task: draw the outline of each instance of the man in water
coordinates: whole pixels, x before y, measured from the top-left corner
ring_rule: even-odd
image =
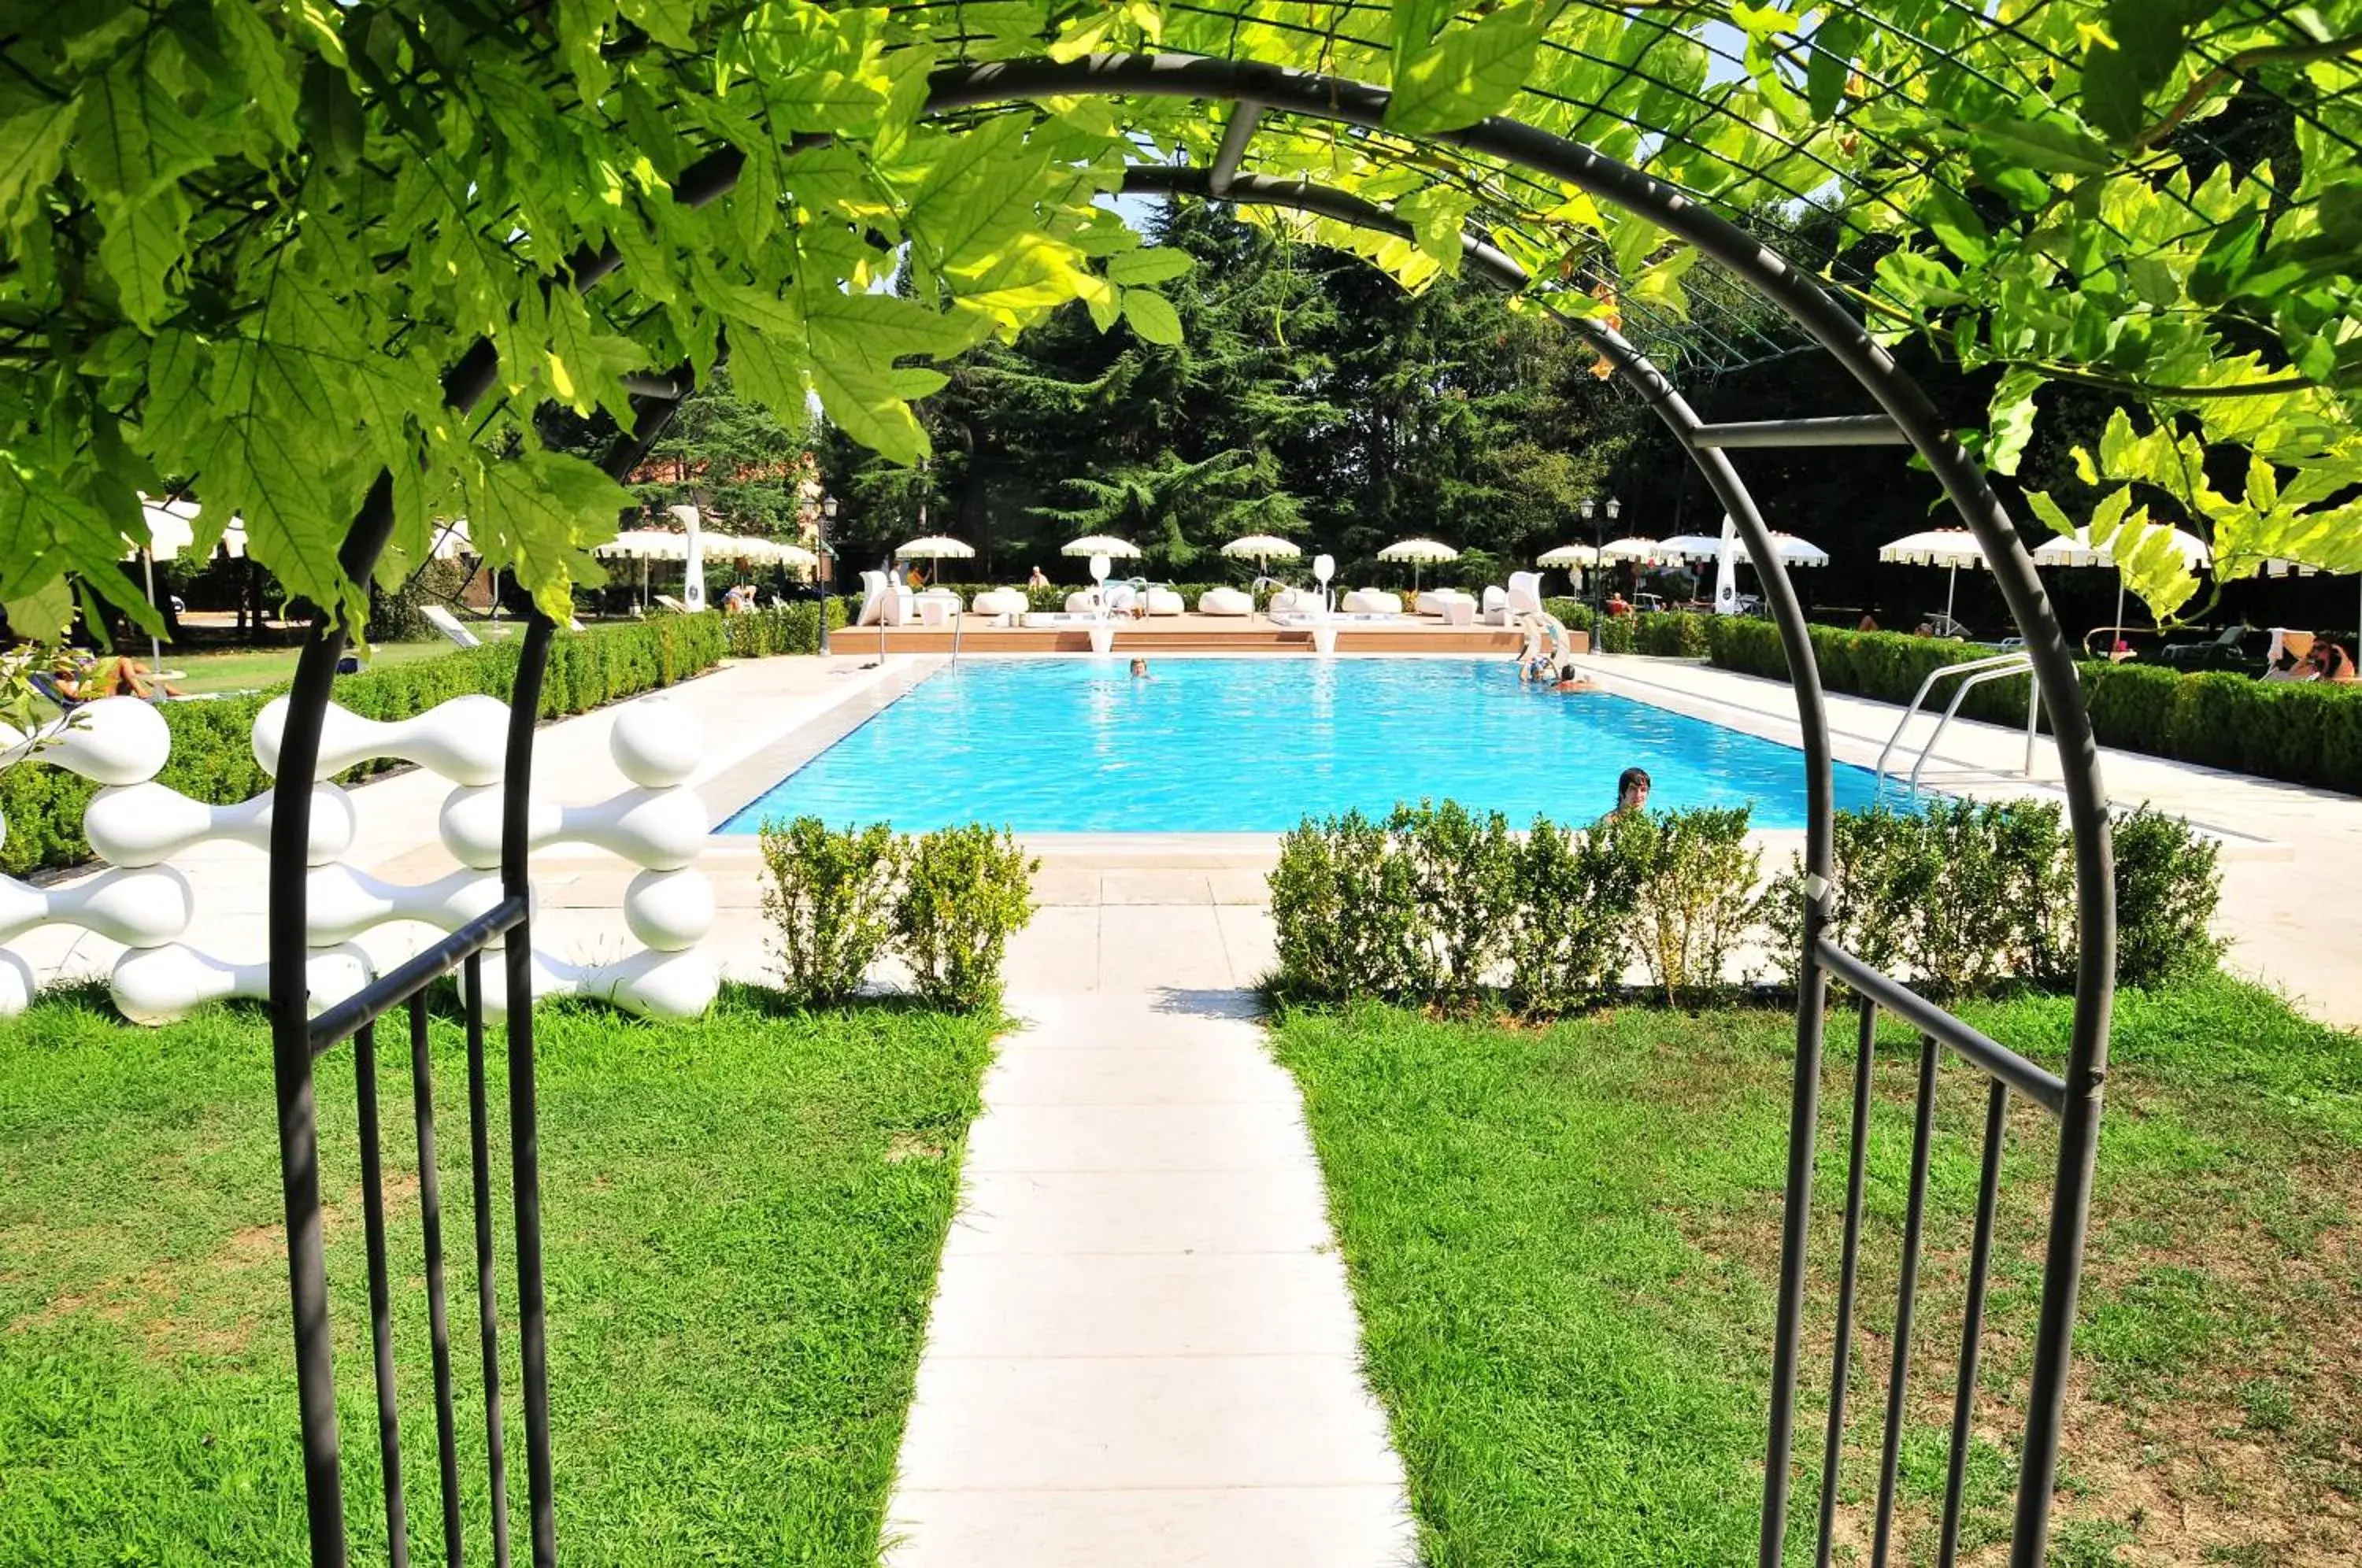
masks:
[[[1625,769],[1619,777],[1617,786],[1617,802],[1610,816],[1621,816],[1645,812],[1651,788],[1650,777],[1644,769],[1635,767]]]
[[[1135,679],[1149,679],[1148,662],[1144,657],[1135,657],[1130,662],[1130,675]]]
[[[1560,692],[1576,692],[1595,689],[1594,683],[1580,674],[1573,658],[1569,657],[1561,660],[1557,667],[1554,690]]]

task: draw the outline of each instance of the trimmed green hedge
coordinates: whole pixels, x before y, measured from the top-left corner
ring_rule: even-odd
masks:
[[[715,666],[726,652],[722,615],[707,614],[658,616],[635,624],[556,635],[551,645],[538,712],[544,719],[569,715],[675,683]],[[160,709],[172,734],[171,755],[158,781],[196,800],[223,804],[251,799],[271,783],[253,757],[250,734],[256,716],[281,688],[243,698],[162,704]],[[366,718],[387,721],[410,717],[453,697],[485,691],[506,700],[513,690],[521,647],[511,640],[342,677],[335,683],[335,701]],[[92,856],[80,824],[96,784],[37,762],[0,773],[1,870],[10,874],[80,864]],[[365,765],[344,777],[348,780],[399,766],[389,762]]]
[[[2224,672],[2184,674],[2156,665],[2084,661],[2079,667],[2095,735],[2103,745],[2303,784],[2362,794],[2362,687],[2256,680]],[[1961,643],[1889,633],[1863,633],[1815,625],[1810,630],[1825,688],[1900,704],[1908,702],[1927,674],[1937,668],[1989,656],[1991,650]],[[1706,632],[1714,663],[1739,672],[1786,679],[1786,656],[1772,623],[1748,618],[1710,618]],[[2026,679],[2019,677],[1973,689],[1961,710],[1967,716],[2004,724],[2023,724],[2028,699]]]
[[[742,658],[818,653],[818,609],[812,601],[802,601],[781,606],[720,617],[728,657]],[[826,602],[831,630],[845,627],[849,619],[848,600],[834,596]]]
[[[1710,654],[1708,628],[1716,617],[1689,612],[1650,612],[1599,618],[1582,600],[1562,597],[1545,600],[1543,608],[1571,629],[1591,631],[1601,652],[1635,655],[1705,659]]]

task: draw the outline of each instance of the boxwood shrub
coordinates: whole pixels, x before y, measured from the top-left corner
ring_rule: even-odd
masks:
[[[568,715],[675,683],[714,666],[725,652],[724,617],[710,613],[658,616],[633,624],[557,634],[552,640],[538,710],[543,719]],[[251,733],[255,716],[283,687],[244,697],[162,704],[160,710],[172,734],[172,750],[158,781],[194,799],[222,804],[250,799],[271,784],[252,756]],[[513,690],[521,647],[513,639],[338,678],[333,700],[363,717],[383,721],[405,719],[456,696],[485,691],[506,700]],[[91,857],[81,826],[83,811],[98,786],[53,767],[33,763],[0,772],[0,819],[6,830],[0,845],[0,872],[13,874],[75,865]],[[348,780],[399,765],[368,764],[346,776]]]
[[[1713,998],[1742,952],[1760,947],[1793,983],[1804,874],[1794,863],[1763,885],[1745,809],[1632,813],[1571,829],[1539,819],[1520,836],[1496,812],[1477,816],[1451,801],[1396,808],[1389,817],[1308,818],[1285,838],[1270,883],[1277,962],[1273,988],[1292,1000],[1376,999],[1411,1005],[1459,1006],[1491,999],[1537,1016],[1574,1010],[1619,991],[1628,968],[1645,969],[1650,985],[1626,997],[1683,1005]],[[1869,962],[1938,997],[2071,986],[2077,961],[2071,843],[2054,801],[1938,801],[1921,813],[1879,809],[1838,813],[1834,938]],[[2209,929],[2220,898],[2219,846],[2180,820],[2146,808],[2118,816],[2114,827],[2119,981],[2141,987],[2213,968],[2221,949]]]
[[[2223,672],[2184,674],[2155,665],[2083,661],[2078,666],[2094,733],[2103,745],[2294,782],[2362,794],[2362,686],[2265,682]],[[1988,656],[1991,650],[1958,642],[1816,626],[1810,630],[1825,689],[1905,704],[1932,669]],[[1785,679],[1785,652],[1772,624],[1749,618],[1707,618],[1705,633],[1713,663],[1735,671]],[[2025,678],[1990,683],[1971,690],[1961,711],[1968,716],[2004,724],[2022,724],[2029,694]]]

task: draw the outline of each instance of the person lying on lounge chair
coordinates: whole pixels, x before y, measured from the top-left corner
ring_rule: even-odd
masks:
[[[61,657],[50,682],[59,697],[65,700],[61,705],[75,705],[110,696],[131,696],[151,701],[158,694],[174,698],[182,694],[177,689],[163,682],[146,665],[128,655],[107,658]]]

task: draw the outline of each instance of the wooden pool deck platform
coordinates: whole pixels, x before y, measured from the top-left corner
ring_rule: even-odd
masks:
[[[1314,650],[1308,629],[1278,625],[1263,617],[1212,617],[1192,614],[1115,621],[1114,654],[1252,653],[1309,656]],[[1340,624],[1337,645],[1340,653],[1515,654],[1523,645],[1523,633],[1497,627],[1449,627],[1430,619],[1407,616],[1397,623]],[[1009,624],[1004,617],[967,614],[957,630],[960,653],[1089,653],[1089,631],[1080,624],[1037,628]],[[954,628],[905,625],[886,629],[888,652],[949,654],[954,648]],[[857,653],[878,638],[877,627],[845,627],[832,632],[832,643],[838,653]],[[1586,634],[1572,633],[1576,652],[1588,651]]]

